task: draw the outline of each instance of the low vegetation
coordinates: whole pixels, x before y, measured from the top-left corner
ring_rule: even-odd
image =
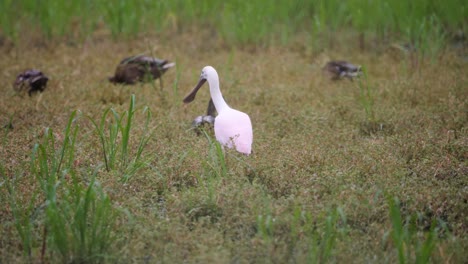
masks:
[[[463,2],[452,0],[440,4],[435,1],[417,1],[412,4],[401,1],[319,1],[303,3],[298,1],[263,7],[263,1],[118,1],[112,5],[105,1],[49,1],[40,5],[35,1],[0,1],[0,10],[10,10],[0,14],[0,45],[2,77],[0,107],[0,263],[30,262],[115,263],[201,262],[208,263],[324,263],[328,262],[383,263],[463,263],[467,258],[468,238],[468,166],[466,40],[452,40],[457,30],[466,31],[466,8]],[[191,127],[192,118],[205,113],[209,97],[208,89],[201,90],[194,103],[183,107],[182,98],[196,83],[204,65],[213,65],[218,71],[224,96],[230,105],[250,115],[254,130],[253,154],[247,157],[220,147],[209,127],[197,134]],[[110,84],[107,79],[123,57],[142,53],[175,61],[177,65],[163,75],[165,87],[159,87],[159,81],[128,86]],[[32,96],[17,94],[11,86],[17,74],[26,68],[38,68],[50,77],[46,90]],[[345,59],[363,66],[363,74],[359,79],[334,81],[322,74],[322,67],[329,59]]]

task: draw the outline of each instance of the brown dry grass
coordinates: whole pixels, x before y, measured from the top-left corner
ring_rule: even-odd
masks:
[[[396,262],[397,256],[385,234],[391,229],[385,195],[396,195],[402,202],[403,216],[419,212],[426,224],[437,217],[446,222],[454,236],[439,243],[432,257],[437,262],[456,263],[466,259],[468,203],[467,127],[468,99],[466,64],[448,50],[435,63],[421,62],[416,70],[403,56],[390,51],[354,53],[344,47],[312,54],[304,47],[291,49],[275,47],[267,48],[230,49],[208,33],[199,38],[184,34],[166,39],[143,37],[134,40],[112,41],[107,38],[97,38],[82,45],[52,44],[40,48],[30,43],[14,48],[1,47],[1,72],[0,123],[2,127],[12,120],[13,130],[1,130],[0,161],[5,170],[5,181],[15,179],[19,194],[18,203],[26,206],[37,184],[29,171],[29,161],[33,145],[40,141],[46,127],[52,128],[59,143],[71,112],[77,109],[84,115],[99,118],[106,108],[113,107],[121,112],[127,109],[131,93],[135,93],[138,110],[148,105],[154,114],[150,124],[156,129],[144,154],[150,164],[123,184],[119,171],[99,171],[98,179],[116,207],[130,212],[131,218],[122,217],[114,228],[118,238],[112,248],[114,256],[122,263],[150,261],[219,263],[238,262],[266,262],[283,263],[293,259],[299,262],[307,261],[308,243],[304,235],[291,236],[295,210],[310,214],[318,221],[324,218],[329,209],[339,206],[347,217],[348,233],[338,239],[332,260],[338,262],[351,259],[355,262]],[[192,88],[205,64],[214,66],[220,75],[222,92],[230,105],[249,114],[254,126],[254,155],[242,158],[232,153],[227,155],[228,177],[211,179],[209,144],[204,136],[198,137],[189,128],[193,117],[204,113],[209,96],[206,87],[192,104],[184,109],[181,98]],[[106,81],[121,58],[143,52],[176,61],[178,70],[172,69],[164,76],[165,88],[161,91],[158,85],[114,86]],[[343,58],[366,66],[375,102],[376,121],[386,124],[382,132],[369,127],[360,99],[358,83],[349,81],[331,82],[319,70],[327,58]],[[0,185],[0,238],[0,262],[23,261],[20,242],[14,227],[6,189]],[[76,148],[76,169],[84,174],[102,163],[98,140],[89,121],[82,117]],[[11,85],[19,71],[32,67],[40,69],[50,77],[47,89],[41,96],[16,96]],[[275,221],[271,240],[258,234],[258,217],[270,215]],[[143,117],[138,111],[131,142],[136,142],[142,131]],[[40,234],[37,230],[36,250],[32,257],[39,259]]]

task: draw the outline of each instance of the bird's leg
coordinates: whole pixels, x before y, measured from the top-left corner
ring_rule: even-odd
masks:
[[[160,76],[159,80],[160,78],[160,89],[162,92],[163,88],[163,85],[162,76]]]

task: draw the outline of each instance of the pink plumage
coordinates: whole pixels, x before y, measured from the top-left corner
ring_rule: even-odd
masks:
[[[253,138],[253,134],[251,122],[249,117],[246,113],[233,109],[227,105],[223,97],[219,88],[219,78],[215,69],[209,65],[203,68],[198,85],[184,98],[184,103],[188,103],[193,101],[197,92],[207,80],[209,84],[211,97],[218,113],[218,115],[215,119],[214,129],[216,138],[222,145],[230,148],[234,148],[239,152],[247,155],[251,154]]]
[[[248,115],[242,112],[233,109],[229,109],[224,112],[216,117],[215,122],[214,129],[216,138],[221,144],[230,148],[235,147],[236,150],[242,153],[249,155],[251,152],[251,147],[253,139],[252,127],[250,119]]]

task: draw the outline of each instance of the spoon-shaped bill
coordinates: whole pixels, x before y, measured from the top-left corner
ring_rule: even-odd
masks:
[[[195,98],[196,94],[201,87],[206,81],[207,80],[203,78],[201,79],[200,79],[198,83],[194,89],[184,98],[183,102],[187,104],[188,103],[192,102]]]

